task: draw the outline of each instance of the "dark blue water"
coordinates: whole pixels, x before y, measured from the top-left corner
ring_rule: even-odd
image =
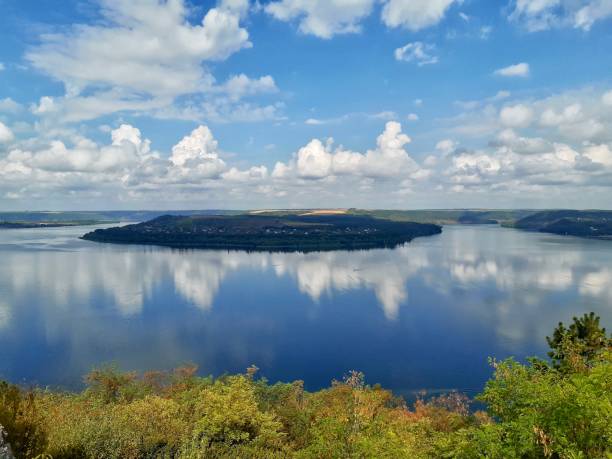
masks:
[[[189,362],[198,364],[202,375],[240,372],[253,363],[272,381],[303,379],[308,389],[319,389],[352,369],[363,371],[369,383],[379,383],[407,396],[420,388],[432,391],[456,389],[475,394],[491,374],[486,357],[545,355],[545,338],[559,321],[592,310],[601,315],[605,325],[612,326],[612,243],[538,234],[490,226],[448,226],[440,236],[418,239],[398,249],[300,254],[211,251],[181,251],[163,248],[100,244],[78,240],[85,228],[65,228],[0,231],[0,377],[15,382],[77,388],[90,368],[111,361],[128,370],[167,369]]]

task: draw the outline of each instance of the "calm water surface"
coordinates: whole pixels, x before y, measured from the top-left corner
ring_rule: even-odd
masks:
[[[438,390],[458,389],[472,394],[479,391],[490,373],[486,357],[526,356],[546,353],[545,337],[559,321],[593,309],[612,327],[612,242],[585,240],[516,231],[492,226],[447,226],[442,235],[419,239],[397,249],[299,254],[172,250],[164,248],[100,244],[78,240],[85,228],[65,228],[0,231],[0,377],[16,382],[78,388],[83,374],[100,363],[115,362],[124,369],[168,369],[190,361],[199,365],[201,374],[240,372],[253,363],[272,381],[303,379],[308,389],[318,389],[352,369],[363,370],[369,383],[379,383],[407,396],[419,389]]]

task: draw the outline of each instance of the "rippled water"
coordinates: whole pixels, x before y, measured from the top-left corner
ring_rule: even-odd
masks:
[[[83,373],[104,362],[114,362],[126,369],[172,368],[188,361],[198,364],[203,375],[242,371],[254,363],[270,381],[304,379],[308,389],[318,389],[352,369],[364,371],[368,380],[407,395],[418,389],[443,390],[454,388],[474,394],[491,374],[486,357],[526,356],[546,353],[545,338],[559,321],[593,309],[612,327],[612,243],[523,232],[491,226],[447,226],[442,235],[418,239],[394,250],[344,251],[305,254],[175,250],[164,248],[100,244],[78,240],[85,228],[64,228],[0,231],[0,377],[16,382],[79,387]]]

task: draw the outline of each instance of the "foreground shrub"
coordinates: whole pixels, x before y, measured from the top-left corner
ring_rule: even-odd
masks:
[[[314,392],[304,391],[303,382],[268,384],[266,380],[256,378],[257,367],[250,367],[244,375],[225,376],[217,379],[197,377],[195,366],[184,367],[171,372],[123,373],[112,367],[95,370],[86,377],[87,389],[77,394],[40,390],[26,391],[6,383],[0,383],[0,423],[8,432],[8,440],[18,458],[51,457],[55,459],[143,458],[184,459],[225,458],[315,458],[319,459],[348,458],[459,458],[520,459],[543,458],[612,458],[612,353],[609,340],[595,317],[586,316],[568,329],[561,325],[549,341],[553,350],[551,363],[532,358],[526,366],[511,359],[500,362],[493,361],[494,375],[478,398],[488,407],[488,413],[471,411],[468,398],[455,392],[432,398],[420,397],[410,409],[401,398],[378,386],[368,386],[362,373],[352,371],[341,381],[334,381],[329,388]]]
[[[7,434],[6,440],[11,446],[13,453],[20,458],[30,458],[41,454],[46,449],[46,434],[40,413],[36,405],[36,394],[31,391],[24,392],[16,386],[0,381],[0,424],[5,430]]]

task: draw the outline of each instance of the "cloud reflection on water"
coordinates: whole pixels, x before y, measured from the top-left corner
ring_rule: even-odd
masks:
[[[446,377],[431,369],[426,362],[451,354],[460,368],[480,361],[486,372],[486,356],[501,353],[523,355],[541,347],[556,322],[591,309],[608,321],[612,318],[612,243],[567,239],[492,227],[447,227],[441,236],[418,239],[394,250],[338,251],[315,253],[257,253],[214,251],[172,250],[164,248],[95,244],[42,231],[30,235],[25,245],[7,240],[7,233],[0,233],[2,260],[0,267],[0,358],[6,358],[0,372],[26,377],[45,377],[50,381],[79,376],[98,363],[118,359],[128,368],[153,368],[194,360],[213,373],[243,368],[254,362],[264,367],[289,371],[296,359],[304,361],[290,377],[322,378],[325,384],[338,375],[339,362],[361,370],[373,365],[374,376],[417,386],[454,381],[458,374],[449,363]],[[302,373],[306,364],[312,373],[325,362],[329,367],[318,376]],[[371,353],[389,356],[389,362],[378,361]],[[64,366],[55,367],[56,358],[64,359]],[[429,375],[419,383],[416,375]],[[20,368],[21,357],[30,355]]]
[[[93,297],[101,292],[108,297],[120,315],[126,317],[141,314],[147,300],[162,281],[171,279],[176,292],[183,298],[204,311],[210,311],[214,306],[215,298],[229,272],[245,270],[270,272],[279,278],[289,277],[295,280],[298,290],[317,303],[324,295],[329,297],[346,291],[362,289],[373,292],[386,319],[397,320],[401,307],[409,304],[409,280],[416,278],[439,294],[450,295],[456,288],[477,291],[492,283],[499,294],[511,294],[515,304],[531,304],[547,292],[577,290],[578,294],[609,305],[612,301],[612,269],[588,262],[588,253],[581,251],[581,246],[560,246],[560,250],[541,250],[536,253],[498,247],[492,251],[491,242],[496,243],[495,234],[484,233],[489,237],[474,244],[470,231],[451,229],[448,238],[453,241],[436,245],[416,242],[391,250],[344,251],[313,253],[258,253],[215,251],[180,251],[154,248],[119,250],[115,247],[102,246],[74,251],[13,251],[5,253],[0,272],[0,284],[6,293],[0,322],[6,324],[11,317],[10,308],[17,297],[39,291],[47,300],[46,308],[88,308]],[[524,233],[514,232],[515,238],[525,237]]]

